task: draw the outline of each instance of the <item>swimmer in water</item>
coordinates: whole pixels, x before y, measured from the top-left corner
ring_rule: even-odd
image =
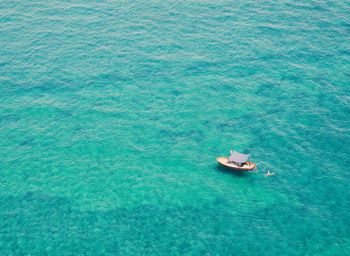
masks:
[[[267,176],[271,176],[276,175],[268,170],[266,174],[264,175]]]

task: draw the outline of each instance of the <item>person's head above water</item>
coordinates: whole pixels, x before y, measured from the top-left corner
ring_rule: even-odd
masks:
[[[272,173],[268,170],[266,174],[264,175],[267,176],[273,176],[275,174],[273,173]]]

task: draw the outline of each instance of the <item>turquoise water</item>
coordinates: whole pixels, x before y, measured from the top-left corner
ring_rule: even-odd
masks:
[[[0,255],[350,255],[350,169],[350,1],[242,1],[114,1],[61,1],[51,0],[23,1],[1,0],[0,8]],[[259,165],[258,172],[239,175],[218,168],[215,157],[228,154],[230,148],[253,154],[251,159]],[[268,170],[275,172],[275,176],[266,178],[263,174]]]

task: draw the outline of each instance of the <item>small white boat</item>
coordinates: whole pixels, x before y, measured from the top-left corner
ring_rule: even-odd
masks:
[[[237,171],[250,171],[255,169],[256,168],[256,164],[252,162],[247,161],[250,155],[244,154],[234,151],[230,151],[231,154],[230,157],[217,157],[216,159],[219,164],[230,169]]]

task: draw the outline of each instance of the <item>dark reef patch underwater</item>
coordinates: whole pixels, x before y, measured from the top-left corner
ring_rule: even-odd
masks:
[[[348,1],[309,1],[304,3],[289,0],[273,1],[93,1],[17,1],[3,0],[0,6],[0,255],[320,255],[350,255],[350,195],[349,191],[350,137],[350,6]],[[230,148],[251,153],[259,168],[258,172],[240,175],[225,171],[217,166],[215,157],[229,154]],[[264,177],[266,170],[276,172],[274,177]]]

